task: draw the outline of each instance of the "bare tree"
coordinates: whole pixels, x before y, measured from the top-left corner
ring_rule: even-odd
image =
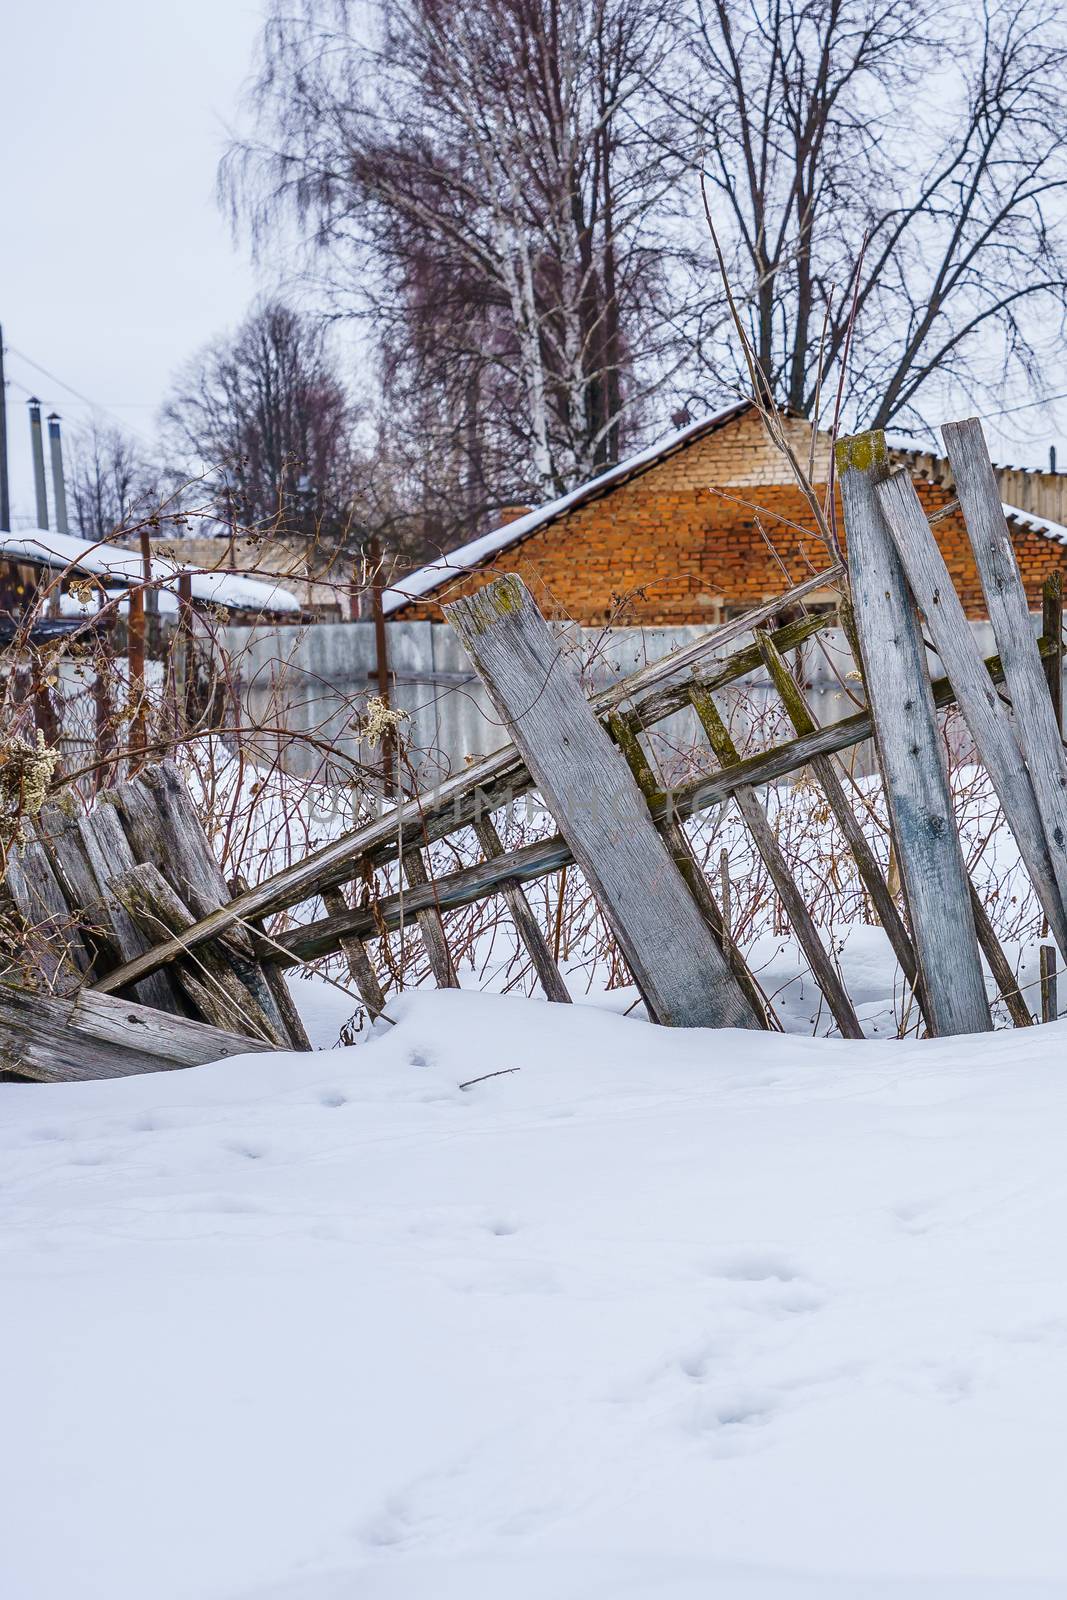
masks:
[[[118,426],[93,420],[87,427],[72,430],[67,441],[67,481],[72,521],[85,540],[99,541],[126,527],[133,513],[147,514],[158,501],[162,475],[159,468],[150,463],[141,446]]]
[[[926,0],[693,0],[686,71],[665,92],[703,161],[715,219],[736,284],[745,297],[752,343],[773,396],[810,415],[819,384],[821,348],[827,370],[843,358],[853,300],[857,316],[848,383],[852,410],[872,426],[920,421],[924,394],[952,387],[974,396],[1002,392],[1014,376],[1036,384],[1043,349],[1062,332],[1067,296],[1067,251],[1061,218],[1067,173],[1067,110],[1061,88],[1066,60],[1063,10],[1043,0],[984,0],[980,6],[934,6]],[[723,346],[713,337],[705,354],[718,381]]]
[[[457,461],[470,509],[529,493],[549,496],[590,476],[617,456],[666,357],[674,334],[668,316],[670,249],[660,226],[680,157],[670,155],[657,124],[665,115],[648,90],[672,41],[672,0],[385,0],[357,15],[344,0],[276,0],[269,14],[254,92],[258,135],[232,149],[221,174],[224,193],[262,236],[287,206],[315,224],[315,239],[348,308],[372,312],[387,391],[397,409],[422,414],[423,441]]]
[[[221,468],[230,517],[244,528],[271,527],[337,544],[347,536],[354,490],[355,411],[327,353],[323,323],[274,300],[255,308],[234,336],[208,344],[178,373],[161,419],[171,452],[193,467]]]

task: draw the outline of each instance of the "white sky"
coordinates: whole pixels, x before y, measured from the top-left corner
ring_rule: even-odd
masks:
[[[0,266],[0,317],[5,337],[13,522],[33,522],[32,475],[25,401],[31,389],[70,426],[89,414],[88,407],[22,358],[29,358],[148,438],[173,369],[203,341],[238,320],[258,287],[246,250],[234,248],[214,197],[215,171],[250,63],[261,15],[255,0],[54,0],[16,4],[4,5],[0,146],[3,170]]]
[[[0,197],[0,318],[7,346],[8,428],[14,525],[34,523],[26,397],[32,391],[61,414],[68,430],[91,411],[64,383],[151,441],[156,415],[175,367],[205,340],[238,321],[258,287],[269,287],[274,276],[270,262],[254,273],[246,248],[233,245],[214,197],[216,165],[237,111],[261,19],[256,0],[8,0],[3,19],[3,93],[0,97],[0,140],[4,179]],[[1047,464],[1049,442],[1058,443],[1061,469],[1067,468],[1067,441],[1055,412],[1036,410],[986,422],[997,459],[1035,466]],[[1067,363],[1050,388],[1067,389]]]

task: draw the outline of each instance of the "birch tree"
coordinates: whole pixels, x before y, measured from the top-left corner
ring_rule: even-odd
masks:
[[[548,498],[588,478],[617,458],[671,356],[675,334],[667,310],[671,252],[664,224],[682,158],[665,150],[662,124],[668,113],[651,91],[676,29],[670,0],[396,0],[355,14],[343,0],[278,0],[269,15],[253,94],[257,134],[233,147],[221,173],[224,193],[264,247],[280,214],[290,208],[311,228],[320,277],[329,281],[335,309],[368,317],[393,410],[417,413],[427,446],[463,458],[468,513],[521,495]]]

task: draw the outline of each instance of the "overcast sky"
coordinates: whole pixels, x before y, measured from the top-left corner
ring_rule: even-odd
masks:
[[[0,225],[0,315],[7,352],[8,433],[13,485],[13,520],[34,521],[26,398],[32,390],[70,426],[90,411],[63,383],[152,439],[156,414],[174,367],[208,337],[238,320],[258,287],[246,250],[234,247],[214,199],[215,170],[250,64],[261,13],[256,0],[52,0],[4,7],[0,136],[3,216]]]
[[[157,412],[175,367],[207,338],[237,323],[258,287],[270,287],[276,270],[269,262],[256,275],[244,248],[234,246],[213,197],[216,167],[250,67],[261,14],[257,0],[8,0],[3,20],[3,92],[0,96],[1,202],[0,317],[7,349],[9,450],[16,526],[34,522],[26,397],[33,391],[71,427],[90,413],[89,400],[151,442]],[[1067,465],[1066,406],[986,421],[997,458],[1035,466],[1046,464],[1049,443],[1058,443],[1061,469]],[[1067,360],[1049,382],[1051,393],[1067,389]]]

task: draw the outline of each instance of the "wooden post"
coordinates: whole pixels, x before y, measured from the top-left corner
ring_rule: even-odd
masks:
[[[1063,727],[1063,575],[1058,570],[1045,580],[1043,587],[1042,632],[1044,638],[1053,641],[1053,649],[1044,659],[1044,670],[1053,704],[1055,720],[1062,739]]]
[[[193,617],[191,573],[181,572],[177,580],[178,617],[175,635],[176,653],[176,670],[180,731],[186,733],[193,719],[195,699],[193,644]]]
[[[992,1027],[962,852],[955,824],[922,639],[910,594],[876,495],[876,486],[890,475],[889,457],[882,431],[840,439],[835,450],[845,518],[854,611],[876,741],[931,1032],[940,1035],[987,1031]]]
[[[145,685],[145,633],[144,590],[139,586],[134,586],[128,592],[127,658],[128,698],[133,714],[130,721],[129,747],[131,752],[128,769],[132,774],[144,764],[144,749],[147,739],[147,727]]]
[[[1007,708],[991,684],[979,648],[909,475],[902,471],[878,486],[876,494],[916,602],[923,612],[932,641],[955,689],[958,704],[997,794],[1040,903],[1060,950],[1067,954],[1067,921],[1030,775],[1020,756]],[[1035,649],[1035,668],[1042,697],[1048,698]]]
[[[376,654],[376,674],[379,696],[387,707],[391,704],[388,655],[388,639],[383,607],[381,576],[382,555],[380,542],[376,534],[369,542],[369,557],[373,581],[372,600]],[[392,730],[387,727],[383,732],[381,742],[383,779],[387,796],[393,791],[395,771],[394,744]]]
[[[974,419],[944,425],[942,432],[1004,669],[1006,687],[1012,704],[1014,735],[1026,761],[1064,914],[1058,923],[1048,919],[1062,951],[1064,946],[1056,930],[1067,916],[1067,759],[1031,623],[1026,596],[980,423]]]
[[[650,816],[637,782],[588,704],[576,672],[518,576],[510,574],[445,608],[445,615],[464,642],[500,715],[505,719],[535,781],[598,900],[652,1017],[669,1025],[755,1028],[759,1024]]]
[[[1043,1023],[1055,1021],[1058,1017],[1057,978],[1057,964],[1055,947],[1042,945],[1039,952],[1040,966],[1041,1014]]]
[[[416,911],[416,920],[424,948],[437,985],[441,988],[460,988],[459,979],[452,959],[445,928],[438,908],[435,904]],[[402,868],[407,883],[413,888],[432,887],[421,853],[417,848],[405,852],[402,858]]]
[[[734,798],[755,845],[768,870],[780,900],[814,977],[843,1036],[856,1039],[864,1038],[862,1028],[841,979],[824,948],[808,908],[791,875],[768,817],[752,789],[746,788],[736,791]],[[723,769],[739,765],[740,758],[732,739],[710,695],[694,688],[691,702]]]

